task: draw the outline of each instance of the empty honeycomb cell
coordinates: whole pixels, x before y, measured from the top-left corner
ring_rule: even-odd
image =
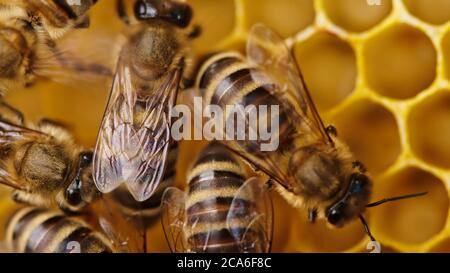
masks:
[[[389,238],[391,241],[414,245],[423,243],[439,233],[444,228],[447,218],[449,202],[447,193],[444,185],[441,180],[429,173],[413,167],[409,167],[394,174],[379,180],[375,183],[373,200],[378,200],[384,198],[420,192],[429,192],[425,196],[383,204],[377,207],[370,208],[371,215],[370,224],[375,237]]]
[[[354,89],[357,75],[356,58],[352,47],[345,41],[333,34],[325,31],[320,31],[305,41],[296,44],[294,49],[295,55],[304,75],[306,83],[315,102],[319,110],[327,110],[338,104],[346,98]]]
[[[50,89],[41,89],[37,92],[40,97],[41,113],[37,115],[36,120],[44,117],[58,121],[62,123],[70,129],[74,131],[74,135],[79,143],[88,147],[94,147],[97,134],[104,110],[103,106],[108,99],[109,87],[106,83],[103,85],[92,85],[88,88],[75,88],[72,86],[50,83]],[[88,105],[93,102],[95,102],[102,106],[86,109],[85,105]]]
[[[449,253],[450,251],[450,238],[448,238],[440,242],[436,245],[431,248],[428,252],[435,253]]]
[[[271,194],[272,198],[274,215],[274,231],[272,243],[272,252],[277,252],[296,251],[289,248],[289,242],[293,239],[286,235],[289,234],[294,227],[293,220],[291,216],[297,214],[297,210],[288,205],[278,194],[274,193],[275,194]],[[276,213],[278,211],[282,211],[286,213]]]
[[[297,210],[297,213],[295,223],[291,228],[292,237],[296,239],[291,242],[289,251],[304,252],[338,252],[347,250],[351,248],[362,240],[364,239],[365,233],[360,221],[355,221],[339,229],[329,227],[324,220],[319,220],[314,223],[308,222],[307,213],[303,210]]]
[[[323,6],[328,17],[335,24],[351,32],[361,32],[366,31],[377,25],[389,15],[392,9],[392,2],[388,0],[383,0],[380,5],[370,5],[367,0],[323,0]]]
[[[447,168],[450,168],[450,148],[449,144],[450,134],[450,123],[448,122],[450,119],[450,92],[447,90],[442,90],[423,101],[413,108],[408,118],[408,133],[410,137],[410,144],[415,154],[424,160],[435,165]]]
[[[410,13],[416,17],[426,22],[437,25],[443,24],[450,20],[450,0],[435,0],[431,1],[427,0],[403,0],[404,4]]]
[[[151,226],[146,235],[147,235],[147,251],[150,253],[157,252],[162,253],[160,252],[169,253],[170,249],[166,241],[163,228],[159,221],[155,221],[155,223]]]
[[[253,24],[261,22],[274,29],[284,37],[288,37],[294,35],[301,30],[314,22],[315,14],[313,4],[313,0],[279,0],[275,1],[271,0],[236,0],[244,3],[247,27],[250,28]]]
[[[235,25],[235,5],[233,0],[217,0],[213,1],[209,0],[189,0],[188,2],[191,4],[194,11],[194,16],[193,23],[200,25],[202,31],[200,37],[193,42],[196,49],[200,53],[214,50],[214,46],[218,45],[222,41],[231,33]]]
[[[444,58],[444,65],[445,75],[449,81],[450,79],[450,31],[448,31],[443,38],[441,45]]]
[[[381,105],[365,100],[360,100],[341,111],[331,118],[331,122],[337,129],[339,137],[347,143],[357,159],[363,162],[366,166],[371,174],[378,174],[392,165],[397,158],[401,149],[397,124],[393,115]]]
[[[397,99],[405,99],[413,97],[421,91],[427,88],[434,80],[436,76],[436,52],[430,39],[421,31],[405,24],[399,24],[392,26],[364,42],[364,47],[363,52],[364,60],[365,76],[368,83],[375,91],[385,96]]]

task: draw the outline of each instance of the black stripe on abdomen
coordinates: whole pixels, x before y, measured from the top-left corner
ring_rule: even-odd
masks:
[[[40,252],[39,245],[44,245],[44,246],[48,243],[47,239],[55,237],[57,234],[54,233],[54,227],[58,227],[61,222],[65,222],[64,220],[64,216],[59,215],[46,220],[34,229],[30,235],[27,241],[25,252],[30,253],[36,252]]]
[[[221,71],[230,66],[239,62],[241,61],[237,58],[228,56],[216,61],[207,67],[200,80],[199,86],[201,91],[202,91],[206,90],[213,79],[219,75]]]

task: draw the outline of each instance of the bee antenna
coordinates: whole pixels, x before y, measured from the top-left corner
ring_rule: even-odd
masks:
[[[423,196],[427,194],[429,192],[421,192],[419,193],[411,194],[394,197],[389,198],[385,198],[381,200],[371,203],[367,204],[366,207],[373,207],[389,202],[412,198]]]
[[[366,233],[370,238],[370,240],[374,242],[376,241],[372,234],[368,225],[365,219],[361,213],[359,216],[359,220],[360,219]]]

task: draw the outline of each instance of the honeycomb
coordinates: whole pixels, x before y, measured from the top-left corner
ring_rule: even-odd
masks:
[[[358,158],[367,165],[374,178],[373,200],[396,195],[428,190],[427,196],[368,209],[366,215],[373,234],[386,252],[450,252],[450,222],[448,218],[450,183],[450,52],[450,0],[316,0],[192,0],[196,22],[203,26],[203,36],[194,43],[198,55],[212,51],[231,49],[243,50],[248,32],[253,23],[262,22],[278,31],[286,39],[302,69],[312,95],[325,122],[336,126],[339,134],[349,145]],[[69,124],[80,142],[87,146],[93,146],[109,90],[108,83],[85,87],[42,82],[31,89],[17,90],[8,94],[7,101],[22,110],[28,118],[49,117]],[[312,225],[307,222],[306,212],[292,208],[274,192],[275,228],[273,252],[370,252],[365,248],[369,241],[358,220],[341,229],[329,229],[322,220]],[[82,37],[115,36],[125,29],[116,18],[111,0],[102,0],[93,10],[92,27],[79,33]],[[182,188],[185,183],[185,174],[192,158],[203,144],[199,142],[182,142],[180,156],[177,167],[177,183]],[[157,224],[148,232],[150,252],[168,252],[161,226]],[[13,205],[6,196],[0,204],[0,210],[5,214]],[[95,48],[95,39],[84,38],[87,44]]]

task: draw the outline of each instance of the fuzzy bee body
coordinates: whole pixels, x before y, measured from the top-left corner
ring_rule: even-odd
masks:
[[[157,0],[139,1],[135,0],[133,4],[135,24],[131,27],[128,39],[122,49],[117,66],[109,100],[103,118],[97,139],[94,155],[94,180],[99,190],[104,193],[113,191],[124,183],[134,199],[140,202],[146,201],[155,194],[163,178],[171,139],[170,133],[171,119],[170,114],[176,102],[179,89],[185,87],[184,83],[192,77],[192,53],[190,49],[190,40],[194,38],[187,29],[192,17],[192,10],[189,4],[174,0],[167,1]],[[130,24],[124,1],[118,0],[118,11],[125,23]]]
[[[6,243],[12,252],[27,253],[67,253],[71,252],[86,253],[107,253],[114,252],[113,247],[106,237],[102,234],[93,230],[88,224],[83,221],[69,217],[57,211],[53,211],[34,207],[25,207],[14,213],[7,224],[6,229]]]
[[[58,77],[55,70],[59,70],[59,77],[61,77],[61,70],[81,71],[101,75],[110,75],[110,70],[98,64],[85,64],[67,56],[66,52],[61,51],[57,46],[56,41],[70,30],[76,28],[87,27],[89,23],[88,11],[98,1],[94,0],[80,0],[76,2],[68,0],[40,0],[36,1],[28,0],[18,0],[12,1],[0,0],[0,91],[4,92],[14,87],[32,85],[38,78],[51,78]]]
[[[49,208],[58,208],[72,212],[79,212],[101,195],[95,187],[92,177],[92,152],[83,148],[75,142],[71,133],[64,126],[49,120],[42,120],[37,124],[28,123],[24,125],[23,117],[9,108],[4,104],[0,104],[0,183],[13,189],[12,195],[14,200],[20,203]]]
[[[281,105],[279,98],[274,95],[272,91],[274,83],[268,78],[263,78],[262,71],[248,63],[243,56],[235,52],[224,52],[216,55],[207,60],[202,66],[199,72],[199,80],[197,84],[206,105],[218,105],[225,110],[227,105],[242,105],[244,108],[248,106],[254,106]],[[277,117],[271,117],[279,119],[279,149],[290,149],[289,141],[291,141],[290,132],[292,129],[287,118],[289,114],[289,110],[281,107],[280,112]],[[264,154],[258,147],[259,143],[250,140],[245,144],[251,152]],[[233,118],[232,112],[227,112],[224,118],[227,121]],[[257,74],[261,75],[260,81],[255,81],[252,75]],[[262,119],[265,117],[258,117]]]
[[[363,213],[370,198],[372,183],[362,164],[355,160],[347,145],[338,139],[333,130],[325,127],[315,107],[295,59],[281,37],[272,30],[261,24],[257,24],[251,29],[247,43],[247,56],[243,57],[240,53],[220,53],[207,60],[200,69],[196,85],[200,91],[205,105],[217,105],[224,109],[224,124],[234,124],[229,122],[235,120],[245,120],[245,140],[240,139],[235,135],[228,135],[228,128],[219,128],[228,139],[221,142],[245,159],[253,168],[271,178],[274,182],[275,189],[293,206],[309,209],[312,222],[317,217],[326,218],[331,225],[339,227],[358,217]],[[262,127],[267,132],[272,132],[272,138],[278,139],[278,147],[270,150],[263,149],[264,140],[259,136],[255,139],[249,138],[249,132],[260,132]],[[257,120],[251,120],[251,115],[246,110],[249,105],[257,108],[278,106],[278,112],[257,116]],[[244,112],[229,111],[227,106],[244,106]],[[271,128],[273,123],[266,124],[271,119],[278,120],[278,128]]]
[[[188,187],[185,194],[174,188],[168,189],[163,197],[163,219],[166,235],[173,251],[194,252],[222,252],[226,253],[249,252],[266,252],[270,250],[272,214],[269,208],[271,204],[268,196],[259,180],[246,180],[246,174],[239,162],[228,150],[217,142],[213,142],[203,150],[188,175]],[[178,222],[184,223],[178,229],[173,226]],[[178,236],[184,238],[177,240]]]

